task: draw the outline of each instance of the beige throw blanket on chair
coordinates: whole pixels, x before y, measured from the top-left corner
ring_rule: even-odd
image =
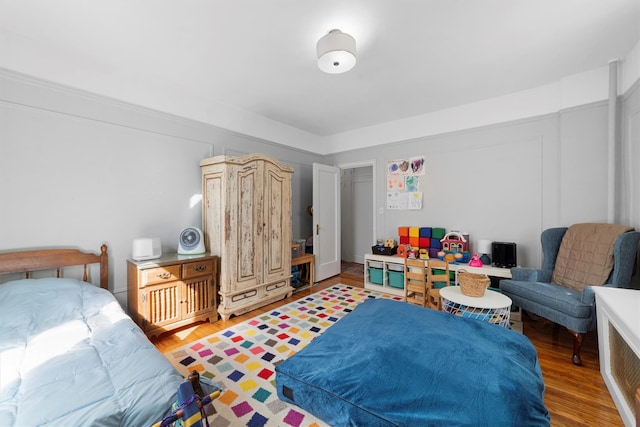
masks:
[[[552,282],[572,289],[581,290],[587,286],[601,285],[605,283],[614,265],[613,257],[615,241],[620,234],[633,230],[632,227],[613,224],[587,223],[583,224],[576,224],[569,227],[562,239],[552,277]]]

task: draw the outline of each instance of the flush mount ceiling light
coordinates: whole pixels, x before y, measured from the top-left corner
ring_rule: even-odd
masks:
[[[354,38],[348,34],[341,32],[340,30],[334,29],[320,39],[317,44],[318,67],[326,73],[335,74],[343,73],[353,68],[356,62],[356,43]]]

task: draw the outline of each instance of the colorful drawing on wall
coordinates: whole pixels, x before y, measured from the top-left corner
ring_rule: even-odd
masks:
[[[388,161],[387,170],[387,175],[404,176],[411,172],[409,161],[405,159],[406,160],[396,160]]]
[[[387,176],[387,191],[405,191],[405,178],[401,176],[400,176],[391,175]]]
[[[406,209],[402,207],[402,201],[401,194],[405,194],[404,193],[394,192],[391,191],[387,192],[386,208],[389,209],[395,210],[402,209]]]
[[[422,192],[411,192],[407,193],[409,196],[407,209],[413,210],[417,210],[422,209]]]
[[[425,176],[425,159],[423,155],[406,159],[387,161],[387,209],[396,209],[400,210],[415,209],[422,209],[422,192],[420,192],[420,176]]]
[[[424,164],[425,162],[424,157],[415,157],[410,159],[411,174],[414,175],[424,175],[425,171],[424,168]]]
[[[420,180],[418,176],[408,176],[406,177],[405,178],[405,191],[411,192],[415,192],[419,191],[419,184]]]
[[[387,194],[387,209],[402,210],[410,210],[422,209],[422,192],[396,192],[388,191]]]

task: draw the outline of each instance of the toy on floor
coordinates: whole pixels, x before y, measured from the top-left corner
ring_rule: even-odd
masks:
[[[299,287],[302,283],[299,278],[301,272],[298,266],[293,266],[291,269],[291,274],[292,272],[291,279],[291,285],[295,287]]]
[[[204,411],[205,406],[217,398],[221,392],[218,387],[212,393],[206,394],[201,387],[199,375],[197,371],[193,371],[189,376],[188,380],[180,384],[178,388],[177,401],[171,413],[163,418],[160,422],[156,423],[151,427],[168,427],[174,423],[176,427],[203,427],[202,419],[205,426],[210,427],[206,415]]]

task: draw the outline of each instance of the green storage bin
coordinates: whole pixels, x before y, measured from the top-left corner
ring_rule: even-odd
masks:
[[[368,266],[369,276],[369,281],[372,283],[382,285],[383,283],[383,270],[379,268],[369,267]]]
[[[404,272],[400,272],[392,271],[388,271],[389,282],[389,286],[403,289],[404,287]]]

